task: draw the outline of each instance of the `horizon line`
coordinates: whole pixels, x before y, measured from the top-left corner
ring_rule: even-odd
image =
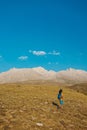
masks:
[[[17,68],[19,67],[14,67],[10,68],[5,71],[0,72],[1,73],[2,73],[15,69],[29,69],[40,68],[44,69],[48,71],[52,71],[57,72],[70,70],[77,70],[86,71],[87,73],[87,70],[81,69],[77,68],[79,69],[70,67],[69,68],[58,70],[56,71],[52,69],[46,69],[46,68],[42,66],[38,66],[36,67],[25,67],[27,68],[23,67],[24,68],[21,67]]]

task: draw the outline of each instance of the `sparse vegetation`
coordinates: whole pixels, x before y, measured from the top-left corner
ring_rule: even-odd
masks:
[[[75,84],[68,87],[76,91],[84,94],[87,95],[87,83],[82,83],[78,84]]]
[[[40,83],[40,85],[38,81],[38,83],[22,84],[6,84],[0,85],[0,130],[87,130],[87,96],[81,93],[79,93],[73,90],[66,87],[60,86],[63,88],[64,94],[64,101],[65,103],[62,109],[57,109],[57,107],[51,103],[53,102],[58,103],[57,96],[58,91],[60,88],[61,87],[56,85],[58,84],[46,83]]]

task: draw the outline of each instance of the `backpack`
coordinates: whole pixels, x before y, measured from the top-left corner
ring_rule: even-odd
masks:
[[[58,98],[60,101],[61,97],[61,94],[58,94]]]

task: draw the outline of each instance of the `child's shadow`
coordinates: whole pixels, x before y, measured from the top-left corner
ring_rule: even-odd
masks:
[[[52,104],[57,107],[58,110],[60,107],[58,104],[53,101]]]

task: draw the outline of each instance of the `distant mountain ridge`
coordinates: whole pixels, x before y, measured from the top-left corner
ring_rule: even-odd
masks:
[[[72,68],[65,70],[57,72],[56,72],[52,70],[49,71],[45,69],[42,67],[37,67],[35,68],[23,68],[21,69],[13,68],[5,72],[0,73],[0,83],[14,83],[26,81],[35,80],[51,80],[61,83],[80,83],[80,82],[82,83],[87,82],[87,73],[86,71],[73,69]]]

